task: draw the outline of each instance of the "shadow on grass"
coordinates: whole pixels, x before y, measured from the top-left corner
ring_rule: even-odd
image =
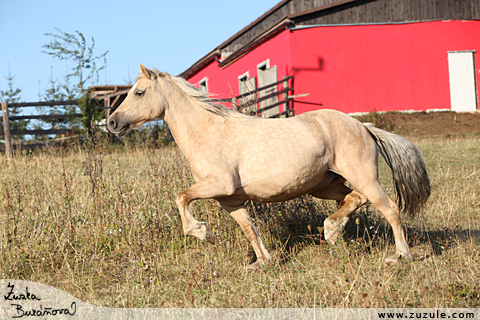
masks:
[[[408,230],[410,238],[409,245],[414,246],[427,243],[431,246],[432,250],[435,255],[442,255],[445,251],[456,247],[461,243],[471,242],[477,245],[480,244],[480,230],[475,230],[463,229],[457,226],[456,227],[450,228],[446,227],[440,230],[431,230],[427,231],[410,228]]]
[[[297,253],[307,246],[318,246],[327,245],[323,232],[323,224],[325,219],[336,211],[335,201],[312,201],[309,196],[303,196],[284,203],[263,204],[256,202],[248,202],[247,206],[250,214],[262,231],[262,238],[267,240],[268,248],[283,251],[280,263],[286,263]],[[385,246],[395,245],[392,229],[383,217],[375,213],[373,207],[369,203],[352,214],[343,232],[343,242],[362,244],[366,253],[385,249]],[[451,249],[461,243],[470,242],[480,245],[480,230],[463,229],[458,226],[451,228],[446,227],[440,230],[427,230],[422,227],[412,227],[404,223],[404,229],[409,247],[413,247],[425,244],[430,245],[433,255],[440,255],[446,250]],[[252,263],[257,259],[252,248],[249,253]],[[422,219],[420,216],[414,219]]]

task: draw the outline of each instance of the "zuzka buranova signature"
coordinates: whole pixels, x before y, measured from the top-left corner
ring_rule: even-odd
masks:
[[[41,301],[41,298],[37,295],[33,293],[29,292],[28,287],[26,287],[25,293],[17,293],[14,291],[15,285],[9,282],[7,286],[8,293],[4,297],[4,301],[11,301],[11,305],[15,307],[16,315],[11,318],[34,317],[41,317],[49,315],[53,316],[60,315],[68,315],[73,316],[76,312],[76,303],[74,302],[71,303],[70,308],[59,308],[45,307],[40,304],[38,308],[36,308],[25,310],[22,304],[28,301]]]

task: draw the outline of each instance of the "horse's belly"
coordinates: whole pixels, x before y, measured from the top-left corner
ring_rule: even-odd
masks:
[[[263,202],[279,202],[292,199],[307,193],[313,189],[321,183],[325,177],[327,170],[324,168],[316,168],[315,172],[304,172],[292,170],[285,170],[284,174],[271,175],[267,174],[269,170],[265,170],[265,174],[261,174],[256,177],[251,177],[250,179],[242,180],[237,191],[237,195],[243,195],[246,200],[251,200]]]

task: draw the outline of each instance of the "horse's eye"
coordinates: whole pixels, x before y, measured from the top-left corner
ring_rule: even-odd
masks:
[[[145,91],[137,91],[136,90],[135,95],[140,97],[144,95]]]

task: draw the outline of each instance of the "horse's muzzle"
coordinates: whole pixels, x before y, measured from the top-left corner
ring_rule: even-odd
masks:
[[[123,123],[117,120],[115,116],[116,115],[111,115],[107,120],[107,126],[110,131],[114,134],[119,137],[123,136],[127,130],[128,126],[128,124]]]
[[[110,131],[112,131],[117,128],[117,123],[114,118],[113,120],[112,117],[109,117],[108,122],[108,127]]]

